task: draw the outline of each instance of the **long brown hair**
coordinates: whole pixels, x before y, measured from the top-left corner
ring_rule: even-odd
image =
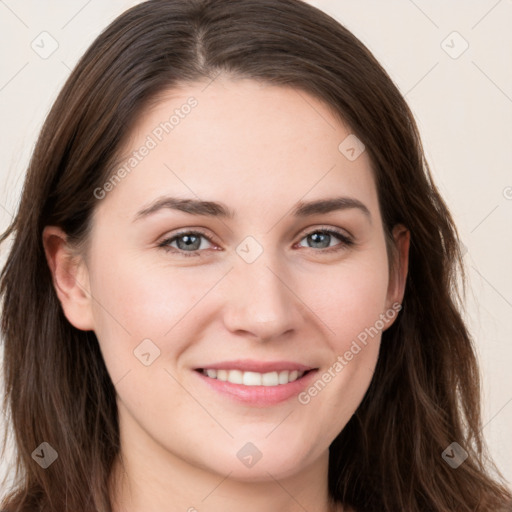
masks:
[[[92,44],[70,75],[47,118],[30,162],[18,212],[0,242],[12,235],[12,246],[1,275],[5,386],[4,406],[17,448],[15,485],[0,507],[10,512],[34,510],[57,512],[111,511],[108,482],[120,448],[115,388],[106,369],[94,331],[77,330],[67,321],[55,292],[42,245],[42,229],[47,225],[59,225],[77,245],[87,240],[93,211],[98,201],[93,192],[109,179],[118,151],[138,116],[164,91],[192,82],[213,80],[219,73],[293,87],[323,100],[364,143],[372,161],[385,232],[389,240],[394,224],[403,223],[411,232],[408,275],[402,310],[396,322],[383,333],[381,350],[373,380],[359,408],[329,448],[329,491],[331,499],[362,511],[406,512],[447,511],[467,512],[499,510],[512,498],[488,455],[481,429],[479,372],[471,338],[461,316],[466,284],[457,231],[448,209],[432,180],[413,116],[394,83],[365,46],[343,26],[323,12],[299,0],[149,0],[130,9],[115,20]],[[58,449],[58,460],[45,470],[36,463],[31,454],[43,441]],[[455,441],[468,453],[468,458],[455,470],[440,455]]]

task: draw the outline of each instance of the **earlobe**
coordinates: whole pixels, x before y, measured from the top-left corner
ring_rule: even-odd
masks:
[[[48,265],[51,272],[54,287],[66,317],[73,326],[81,330],[93,330],[93,323],[92,304],[88,271],[83,259],[74,252],[67,242],[67,235],[61,228],[54,226],[46,226],[43,231],[43,244]]]
[[[396,258],[392,273],[390,276],[387,299],[387,307],[392,308],[394,303],[402,304],[405,292],[405,287],[407,278],[409,258],[410,232],[403,224],[398,224],[394,226],[392,234],[395,242],[396,252]]]

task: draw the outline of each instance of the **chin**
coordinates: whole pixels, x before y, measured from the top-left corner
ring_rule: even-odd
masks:
[[[284,442],[272,443],[260,438],[260,442],[235,442],[236,448],[227,450],[220,454],[214,454],[210,452],[211,458],[202,462],[203,468],[225,476],[229,474],[230,479],[247,482],[264,482],[272,478],[279,479],[288,478],[299,472],[300,469],[312,463],[311,454],[305,452],[304,445],[296,446]],[[212,460],[216,456],[217,463],[212,467]]]

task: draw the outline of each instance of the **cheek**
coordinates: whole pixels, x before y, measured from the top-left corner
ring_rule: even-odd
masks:
[[[197,288],[197,283],[190,280],[199,281],[194,278],[194,269],[173,267],[172,262],[166,265],[165,252],[159,248],[135,249],[123,240],[131,234],[118,234],[113,226],[101,226],[96,236],[96,245],[91,249],[92,261],[91,289],[98,303],[94,305],[100,325],[104,328],[112,327],[116,329],[122,326],[134,337],[162,337],[200,296],[201,290]]]
[[[129,258],[117,256],[113,259],[106,246],[104,251],[97,251],[92,262],[93,271],[90,276],[92,295],[94,299],[92,303],[95,326],[95,333],[99,341],[105,362],[114,383],[122,377],[126,372],[141,366],[140,362],[136,359],[134,351],[145,340],[151,340],[152,357],[159,355],[161,334],[172,327],[172,317],[170,312],[176,305],[171,303],[172,291],[158,282],[148,270]],[[111,262],[108,266],[105,262]]]
[[[201,300],[215,284],[224,271],[213,268],[207,271],[192,267],[177,267],[167,266],[161,261],[153,263],[141,258],[117,257],[110,266],[101,262],[110,261],[106,252],[102,254],[98,251],[96,258],[92,263],[95,272],[91,276],[91,291],[94,298],[93,305],[95,324],[95,332],[101,343],[103,355],[113,377],[121,375],[129,368],[137,367],[139,363],[134,357],[134,351],[145,340],[149,339],[157,348],[152,349],[163,356],[157,363],[176,359],[185,348],[195,324],[193,320],[201,310]]]
[[[387,262],[385,258],[374,256],[365,261],[361,259],[357,263],[341,265],[331,272],[311,278],[311,282],[316,282],[315,292],[308,295],[309,303],[325,327],[326,340],[329,344],[331,355],[325,366],[321,368],[317,379],[301,398],[301,403],[309,405],[317,417],[328,417],[332,420],[329,425],[330,435],[336,436],[358,407],[371,381],[378,358],[382,330],[394,316],[395,312],[386,320],[385,309],[388,283]]]
[[[329,337],[333,348],[338,354],[348,350],[351,341],[370,328],[379,320],[381,313],[385,312],[388,283],[387,263],[385,258],[373,257],[340,265],[311,278],[310,284],[316,283],[307,296],[312,308],[329,328]]]

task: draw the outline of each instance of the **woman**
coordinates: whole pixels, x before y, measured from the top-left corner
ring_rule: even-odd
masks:
[[[458,310],[457,273],[463,274],[456,227],[431,178],[413,116],[392,81],[361,42],[326,14],[298,0],[150,0],[125,12],[98,37],[75,68],[49,114],[31,160],[19,211],[1,240],[15,236],[2,276],[6,401],[18,449],[19,486],[4,500],[3,510],[88,511],[216,510],[503,511],[512,497],[503,484],[492,478],[481,429],[478,369],[470,336]]]

